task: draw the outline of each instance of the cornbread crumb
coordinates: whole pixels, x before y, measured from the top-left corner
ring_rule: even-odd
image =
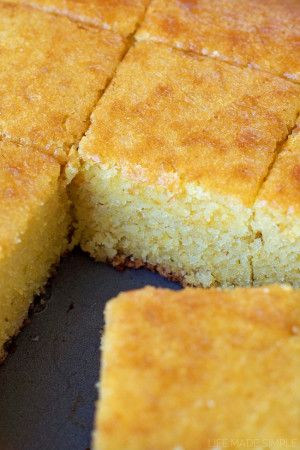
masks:
[[[123,293],[106,305],[106,325],[102,345],[102,357],[101,386],[94,431],[94,449],[118,450],[173,449],[183,448],[187,450],[209,449],[219,447],[221,442],[230,450],[246,448],[246,441],[256,449],[266,448],[273,450],[282,448],[282,442],[288,443],[287,447],[300,448],[300,390],[299,386],[300,366],[300,335],[292,333],[291,328],[300,328],[300,292],[282,289],[278,286],[270,286],[268,292],[261,288],[237,289],[228,291],[192,289],[173,291],[150,288]]]
[[[295,82],[300,82],[300,50],[299,46],[300,32],[300,2],[296,0],[192,0],[152,0],[143,23],[137,34],[137,39],[160,42],[232,63],[270,72],[287,78]]]
[[[300,86],[268,74],[240,68],[152,43],[139,43],[131,49],[118,69],[115,78],[101,99],[91,118],[91,126],[79,148],[82,167],[71,188],[78,221],[78,235],[82,248],[101,261],[140,261],[145,265],[158,268],[189,285],[213,286],[249,285],[252,281],[251,255],[253,203],[272,162],[276,158],[277,146],[284,140],[295,123],[300,106]]]
[[[291,283],[296,286],[300,286],[300,126],[300,120],[298,120],[298,126],[291,135],[285,145],[261,190],[254,206],[254,213],[253,230],[256,237],[252,246],[253,256],[253,268],[255,285],[278,282]]]
[[[21,147],[9,142],[0,141],[0,361],[5,357],[4,344],[18,332],[25,319],[34,294],[43,286],[49,277],[53,265],[58,262],[61,254],[68,248],[68,235],[71,219],[69,212],[69,203],[64,186],[60,180],[60,166],[53,158],[27,147]]]

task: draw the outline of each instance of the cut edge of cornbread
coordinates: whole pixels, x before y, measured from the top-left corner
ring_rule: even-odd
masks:
[[[208,193],[193,183],[179,186],[175,189],[167,189],[163,186],[147,184],[123,175],[122,170],[115,165],[92,164],[88,161],[83,164],[80,172],[71,186],[71,199],[74,205],[77,222],[76,234],[83,250],[89,252],[96,260],[112,262],[116,266],[147,266],[170,278],[178,280],[183,284],[208,286],[215,285],[231,286],[237,283],[243,285],[251,285],[251,274],[249,246],[249,223],[251,215],[251,209],[244,206],[235,198]]]
[[[120,268],[125,266],[138,267],[145,266],[185,285],[209,287],[253,284],[251,245],[255,236],[252,229],[253,204],[268,172],[295,123],[299,107],[299,87],[277,77],[227,65],[156,44],[136,43],[118,68],[116,77],[100,101],[91,118],[91,126],[79,146],[81,168],[70,189],[77,219],[77,236],[83,250],[88,251],[96,260],[107,261]],[[211,98],[216,99],[218,107],[212,116],[209,107]],[[240,79],[242,75],[253,91],[250,96]],[[225,84],[226,76],[238,87],[232,92],[230,83]],[[186,78],[187,88],[183,89],[177,82]],[[203,118],[202,128],[198,128],[197,114]],[[283,98],[288,105],[282,108]]]
[[[8,220],[3,216],[1,220],[0,266],[0,361],[4,360],[7,353],[7,344],[21,329],[24,321],[27,317],[29,308],[33,300],[34,295],[41,291],[51,275],[61,256],[70,248],[69,237],[71,226],[70,203],[66,191],[65,183],[60,176],[59,164],[52,159],[37,152],[24,149],[23,162],[13,156],[9,162],[4,164],[4,176],[6,171],[12,173],[14,178],[13,184],[4,185],[4,199],[17,198],[17,203],[12,214],[13,226],[9,226],[10,215],[8,202],[6,206],[8,213]],[[10,148],[16,147],[13,143],[7,143]],[[31,175],[27,175],[27,166]],[[44,180],[38,184],[43,176]],[[41,190],[37,191],[37,185]]]
[[[296,375],[300,369],[296,354],[300,347],[299,307],[300,293],[285,285],[279,286],[275,285],[260,288],[224,290],[216,289],[187,289],[175,291],[150,287],[122,293],[107,303],[105,311],[105,328],[101,341],[102,363],[100,374],[99,395],[96,406],[92,448],[112,450],[124,449],[137,450],[148,448],[180,449],[219,448],[223,439],[229,449],[244,448],[241,443],[253,436],[257,441],[256,449],[266,445],[274,450],[281,447],[283,438],[297,443],[300,439],[297,423],[300,393]]]
[[[253,208],[253,220],[251,224],[255,238],[251,248],[254,280],[255,285],[278,282],[291,283],[296,287],[300,287],[300,127],[300,119],[298,118],[296,126],[284,144],[267,178],[261,188]]]
[[[300,248],[297,243],[300,239],[300,220],[294,212],[292,207],[282,213],[276,206],[264,208],[265,202],[259,200],[269,179],[277,169],[277,165],[291,153],[286,148],[292,135],[287,138],[279,147],[267,177],[262,183],[253,206],[247,207],[231,196],[223,196],[207,192],[194,183],[188,183],[184,186],[172,181],[172,175],[161,185],[149,185],[138,177],[139,170],[133,175],[134,168],[126,170],[117,166],[82,160],[79,173],[70,187],[70,195],[74,205],[76,221],[75,241],[96,260],[109,262],[119,269],[130,267],[136,268],[145,267],[184,285],[209,287],[210,286],[258,285],[277,282],[290,283],[296,287],[300,286],[300,264],[299,260]],[[285,242],[279,227],[284,227],[290,235]],[[265,271],[265,276],[259,275],[259,266]],[[264,234],[269,242],[269,246],[263,242]]]
[[[66,196],[59,187],[58,191],[53,193],[53,198],[48,200],[43,206],[43,211],[38,219],[36,218],[32,219],[28,225],[31,229],[22,236],[22,243],[11,253],[6,261],[4,270],[0,270],[1,279],[4,279],[6,283],[9,282],[10,271],[14,271],[14,276],[23,279],[21,283],[15,283],[7,293],[7,299],[10,299],[13,310],[4,320],[0,319],[1,326],[0,341],[0,363],[3,362],[7,354],[7,344],[20,332],[27,317],[29,309],[32,303],[34,296],[42,292],[45,285],[54,272],[55,268],[63,254],[69,249],[68,234],[71,224],[68,217],[68,201]],[[54,218],[44,226],[43,221],[48,219],[49,215],[49,208],[52,212]],[[26,255],[30,247],[31,255]],[[30,270],[27,274],[28,278],[24,279],[25,274]],[[43,236],[40,234],[43,229]],[[39,243],[36,239],[40,239]]]
[[[293,213],[293,207],[287,212],[277,210],[269,205],[263,200],[256,202],[254,209],[254,216],[252,225],[255,235],[251,249],[252,255],[253,278],[254,284],[257,286],[268,283],[290,283],[295,287],[300,288],[300,217]]]
[[[252,206],[247,207],[231,196],[222,196],[207,192],[194,183],[188,183],[184,186],[173,182],[172,177],[165,180],[165,185],[149,185],[131,173],[117,166],[81,160],[82,166],[70,189],[70,195],[74,205],[76,221],[75,241],[96,260],[109,262],[117,269],[145,267],[185,286],[243,286],[276,283],[288,283],[300,288],[300,223],[299,212],[291,205],[278,207],[276,203],[276,190],[273,189],[273,200],[268,203],[263,199],[265,188],[281,168],[283,172],[282,180],[291,179],[291,175],[281,163],[291,157],[296,170],[296,162],[300,163],[299,157],[288,148],[296,133],[290,133],[286,140],[279,146],[268,175],[262,183]],[[296,187],[293,206],[297,205]],[[295,171],[295,184],[299,177]]]

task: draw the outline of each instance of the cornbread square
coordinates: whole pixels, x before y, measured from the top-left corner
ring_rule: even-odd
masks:
[[[299,0],[175,0],[152,0],[144,22],[137,36],[141,40],[152,40],[166,43],[186,50],[190,50],[236,64],[268,71],[285,77],[300,83],[300,4]]]
[[[64,185],[60,179],[60,166],[56,160],[31,148],[22,148],[10,142],[0,141],[0,360],[5,357],[5,351],[4,344],[18,332],[27,314],[33,295],[39,291],[47,280],[51,272],[52,266],[57,263],[62,253],[67,249],[69,228],[71,220],[69,213],[69,201],[66,194]]]
[[[78,142],[88,126],[90,114],[100,95],[112,75],[124,49],[123,39],[111,31],[93,29],[71,22],[68,18],[51,15],[30,8],[9,4],[0,4],[0,53],[0,136],[25,145],[36,145],[48,152],[63,157],[70,147]]]
[[[253,238],[251,226],[252,207],[260,187],[276,155],[279,143],[284,140],[295,123],[300,106],[300,86],[266,73],[240,68],[154,43],[139,43],[128,52],[115,77],[91,116],[91,126],[78,148],[83,167],[72,185],[72,198],[75,205],[82,248],[101,261],[107,260],[120,265],[146,265],[185,284],[209,286],[214,285],[249,285],[252,281],[250,245]]]
[[[300,448],[300,388],[299,384],[300,368],[300,292],[274,286],[269,288],[238,289],[229,291],[192,289],[177,291],[150,288],[124,293],[108,303],[105,311],[106,325],[102,346],[102,365],[100,398],[95,423],[94,450],[155,450],[243,449],[250,448],[261,449]]]
[[[124,36],[128,36],[133,33],[143,17],[149,0],[71,0],[14,0],[14,3],[29,5],[35,8],[41,9],[47,12],[51,12],[60,15],[64,15],[71,18],[72,20],[84,22],[99,27],[116,31]],[[2,0],[9,2],[11,0]]]
[[[289,138],[272,169],[255,202],[253,228],[256,238],[253,244],[253,268],[255,283],[260,284],[267,282],[293,282],[295,286],[300,286],[300,120],[298,120],[298,126]]]

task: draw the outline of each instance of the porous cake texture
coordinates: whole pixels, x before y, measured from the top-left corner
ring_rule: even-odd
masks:
[[[68,235],[71,222],[69,211],[69,201],[66,194],[65,187],[60,179],[60,167],[57,161],[51,157],[31,148],[19,146],[9,142],[0,141],[0,361],[5,357],[5,351],[4,344],[18,332],[26,317],[34,294],[38,292],[50,276],[53,265],[59,261],[60,255],[68,248]]]
[[[132,34],[144,16],[145,10],[150,0],[61,0],[13,0],[13,3],[23,4],[52,13],[66,16],[76,21],[85,23],[102,28],[112,30],[126,37]],[[11,3],[11,0],[1,0],[7,2]]]
[[[254,235],[252,227],[253,207],[258,192],[283,142],[295,124],[297,114],[300,110],[300,86],[285,80],[262,72],[231,66],[225,63],[187,53],[159,44],[142,42],[131,48],[91,117],[91,127],[81,142],[79,149],[82,167],[72,186],[72,199],[75,205],[81,246],[99,261],[109,260],[115,264],[146,265],[189,285],[250,285],[253,280],[251,254]],[[282,276],[287,281],[296,281],[288,275],[300,268],[290,261],[290,270]]]
[[[300,120],[298,125],[289,138],[272,169],[255,202],[253,228],[256,238],[253,244],[253,263],[254,279],[256,284],[263,284],[267,282],[277,282],[289,280],[300,287]]]
[[[29,8],[11,4],[0,4],[0,22],[1,44],[0,73],[0,136],[25,145],[36,145],[63,160],[72,145],[76,145],[88,127],[90,114],[105,87],[122,55],[125,47],[122,38],[111,31],[85,27],[81,24],[77,24],[64,17],[59,17]]]
[[[174,291],[150,288],[120,294],[106,305],[106,326],[102,344],[102,367],[100,397],[95,423],[94,450],[180,450],[219,449],[240,450],[248,448],[263,449],[300,448],[300,390],[299,386],[300,362],[300,293],[283,287],[273,286],[269,288],[236,289],[228,291],[193,289]]]
[[[144,22],[137,35],[137,39],[163,42],[173,46],[223,60],[231,63],[268,71],[288,78],[296,82],[300,83],[300,2],[295,0],[166,0],[152,0]]]

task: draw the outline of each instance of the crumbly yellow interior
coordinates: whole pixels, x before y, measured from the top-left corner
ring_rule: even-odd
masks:
[[[282,147],[295,124],[300,108],[300,86],[268,74],[231,66],[152,43],[137,43],[127,54],[110,86],[101,99],[91,117],[91,126],[79,146],[81,169],[71,188],[78,224],[77,235],[82,247],[98,260],[137,266],[144,265],[152,267],[165,275],[192,286],[226,286],[259,284],[279,281],[300,285],[300,269],[297,242],[299,235],[299,215],[294,213],[292,222],[283,217],[282,226],[278,225],[276,216],[282,212],[271,202],[278,197],[278,182],[270,182],[269,195],[271,201],[263,233],[258,222],[262,210],[258,208],[262,196],[275,171],[279,173],[282,181],[290,187],[297,161],[290,167],[273,165],[282,150],[283,161],[287,160]],[[287,197],[288,188],[281,196],[280,204],[295,207],[299,201],[299,175],[294,182],[294,195]],[[289,230],[289,239],[282,232],[285,219]],[[266,265],[265,275],[261,277],[259,265]],[[261,248],[267,253],[263,258]]]
[[[5,357],[5,351],[4,344],[19,331],[25,318],[34,295],[42,288],[51,274],[54,265],[59,261],[61,254],[67,250],[69,228],[71,224],[71,218],[69,212],[69,202],[64,185],[59,176],[59,165],[50,158],[27,149],[21,149],[11,144],[0,146],[0,285],[0,360]]]
[[[290,283],[295,287],[300,287],[300,218],[291,212],[286,214],[270,207],[261,201],[256,203],[253,224],[253,228],[255,232],[255,237],[252,245],[254,285],[262,285],[268,283]]]
[[[110,168],[87,164],[82,169],[71,188],[71,197],[74,204],[79,226],[77,230],[82,248],[87,251],[98,261],[112,260],[118,256],[132,257],[156,268],[167,275],[173,276],[185,284],[209,286],[217,284],[228,285],[249,285],[251,281],[251,270],[249,258],[249,220],[252,211],[230,197],[214,195],[204,191],[197,185],[190,183],[175,192],[122,177],[121,170],[114,166]]]
[[[285,144],[258,196],[254,206],[254,215],[252,227],[255,234],[255,239],[252,246],[254,281],[258,285],[273,282],[289,282],[298,287],[300,286],[300,202],[299,198],[300,186],[300,119],[298,125]]]
[[[287,203],[283,210],[258,198],[253,207],[247,208],[235,199],[206,192],[197,185],[190,183],[176,192],[123,177],[120,168],[85,162],[71,188],[71,197],[75,207],[77,222],[77,237],[83,249],[91,254],[96,260],[123,263],[124,257],[138,265],[151,265],[162,274],[177,279],[185,285],[209,287],[217,285],[232,286],[262,285],[268,283],[289,283],[296,287],[300,287],[300,223],[299,212]],[[277,193],[273,189],[272,196]]]
[[[39,206],[28,223],[28,227],[22,238],[7,255],[0,257],[0,361],[5,355],[3,345],[18,332],[27,314],[34,295],[39,292],[50,276],[54,266],[59,260],[62,253],[67,250],[67,238],[70,221],[68,214],[68,200],[63,190],[58,185],[43,205]]]

